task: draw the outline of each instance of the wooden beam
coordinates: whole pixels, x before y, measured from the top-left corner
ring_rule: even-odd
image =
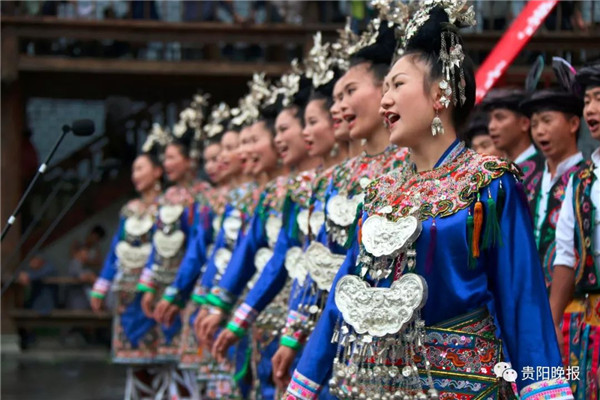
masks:
[[[241,63],[218,61],[161,61],[117,59],[73,58],[45,56],[30,56],[22,55],[18,62],[18,70],[22,72],[67,73],[108,74],[137,75],[157,75],[180,76],[249,77],[255,72],[264,72],[268,75],[278,76],[290,69],[290,64],[285,62],[273,63]]]
[[[324,39],[330,39],[337,36],[337,30],[343,26],[331,24],[308,24],[299,26],[286,24],[242,25],[234,25],[225,23],[205,22],[171,22],[144,20],[75,20],[46,17],[29,18],[25,17],[1,17],[0,22],[2,29],[10,27],[16,29],[19,37],[52,39],[64,37],[86,40],[98,40],[109,39],[130,42],[182,42],[206,44],[222,41],[230,43],[236,42],[274,44],[302,43],[312,37],[315,32],[322,31]]]

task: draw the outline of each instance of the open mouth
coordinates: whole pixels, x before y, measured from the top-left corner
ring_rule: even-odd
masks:
[[[587,119],[586,121],[590,129],[590,130],[595,131],[600,125],[600,121],[592,118],[593,119]]]
[[[356,119],[356,116],[352,114],[347,114],[343,116],[343,119],[350,125],[352,125]]]
[[[344,119],[338,118],[332,118],[334,128],[337,128],[342,124],[343,120]]]
[[[550,146],[551,142],[547,140],[542,140],[538,141],[539,145],[542,150],[546,149]]]
[[[392,112],[390,111],[389,111],[385,113],[385,117],[386,125],[390,128],[398,121],[400,120],[400,115]]]
[[[279,145],[277,148],[277,149],[279,153],[280,157],[282,157],[282,158],[287,154],[288,148],[286,145]]]

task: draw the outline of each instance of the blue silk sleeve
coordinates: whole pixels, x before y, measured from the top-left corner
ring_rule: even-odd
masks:
[[[286,282],[288,275],[285,265],[285,261],[286,253],[293,243],[294,241],[290,239],[286,228],[282,228],[279,235],[271,258],[266,265],[256,283],[246,296],[245,303],[247,305],[259,313],[268,305],[283,288]]]
[[[250,229],[239,244],[234,251],[230,262],[218,285],[218,287],[236,298],[239,297],[256,270],[254,263],[254,257],[258,249],[267,245],[264,229],[264,223],[261,217],[257,214],[252,219],[250,223]],[[236,300],[232,298],[232,303]]]
[[[112,282],[117,272],[117,257],[115,251],[116,247],[119,242],[121,234],[121,230],[123,229],[124,218],[121,218],[119,228],[117,232],[112,239],[110,249],[106,257],[101,271],[99,277],[107,281]]]
[[[505,202],[499,222],[502,234],[502,243],[490,252],[487,264],[489,288],[493,298],[491,309],[495,310],[495,314],[506,355],[519,376],[525,367],[533,367],[533,371],[540,367],[550,368],[561,366],[562,363],[546,291],[542,269],[534,240],[528,206],[524,199],[524,194],[512,175],[506,174],[500,179],[506,194]],[[533,382],[517,379],[517,385],[520,389]],[[492,189],[497,192],[498,179]]]

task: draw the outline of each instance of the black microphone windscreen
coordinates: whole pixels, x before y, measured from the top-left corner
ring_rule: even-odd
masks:
[[[79,136],[88,136],[92,135],[95,131],[95,126],[93,121],[89,119],[83,119],[81,120],[77,120],[73,122],[72,127],[72,131],[74,135]]]

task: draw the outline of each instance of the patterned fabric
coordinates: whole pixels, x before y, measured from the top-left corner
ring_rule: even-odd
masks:
[[[457,157],[455,162],[445,164],[442,167],[416,174],[406,171],[393,171],[377,180],[367,189],[365,199],[365,211],[371,215],[380,214],[382,209],[388,206],[392,209],[384,214],[399,217],[408,216],[417,204],[419,214],[422,219],[448,216],[467,208],[476,200],[479,191],[507,172],[517,175],[521,172],[509,161],[499,159],[493,156],[481,155],[467,149]],[[406,189],[398,192],[399,186]]]
[[[581,162],[567,170],[563,175],[559,177],[551,188],[548,198],[548,205],[546,209],[546,215],[540,229],[538,244],[538,251],[544,271],[547,286],[550,287],[554,265],[553,265],[556,252],[555,233],[560,210],[564,197],[567,184],[571,175],[583,165],[584,161]],[[541,179],[535,189],[537,195],[534,213],[534,219],[537,218],[537,210],[539,199],[541,195]],[[534,221],[534,226],[537,226],[537,221]]]
[[[537,382],[528,386],[521,390],[520,397],[521,400],[544,400],[548,399],[557,400],[569,400],[573,398],[568,382],[562,378],[558,378],[553,380]]]
[[[258,317],[258,312],[251,307],[245,303],[244,303],[238,307],[235,312],[232,319],[228,324],[228,328],[232,329],[235,333],[241,329],[246,330],[254,321]]]
[[[303,400],[308,400],[317,399],[320,388],[320,385],[319,385],[301,374],[296,370],[293,374],[291,381],[287,389],[287,394],[282,397],[286,400],[292,400],[296,399]]]
[[[522,172],[522,180],[528,200],[530,209],[532,213],[535,212],[536,204],[536,198],[541,182],[545,165],[545,159],[540,151],[536,151],[536,153],[524,161],[518,164],[518,165]]]
[[[576,272],[576,288],[575,293],[581,295],[593,292],[600,292],[600,273],[598,270],[600,266],[595,265],[595,261],[594,250],[600,251],[600,249],[593,249],[592,233],[595,227],[594,213],[599,211],[594,209],[591,197],[591,189],[595,179],[594,169],[594,165],[590,160],[573,175],[573,201],[575,220],[575,246],[577,263]]]

